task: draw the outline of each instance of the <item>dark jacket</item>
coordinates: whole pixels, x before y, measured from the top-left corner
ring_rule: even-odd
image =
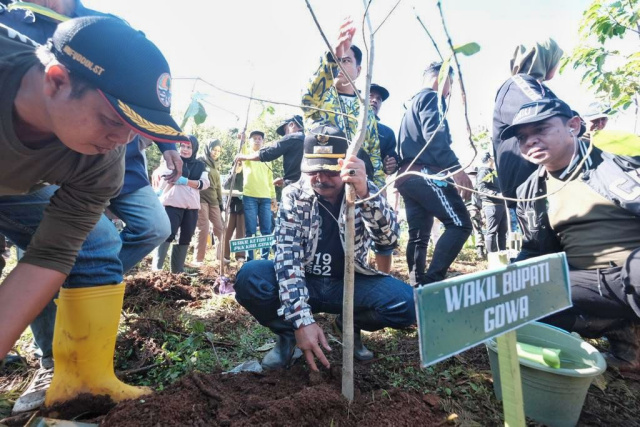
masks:
[[[516,138],[511,138],[505,141],[501,141],[500,134],[505,128],[511,125],[515,116],[523,104],[544,98],[557,98],[553,92],[534,78],[526,74],[518,74],[511,77],[501,86],[496,95],[493,120],[493,129],[492,138],[498,176],[503,195],[507,197],[515,197],[516,189],[536,170],[536,166],[523,158]],[[510,206],[515,202],[509,202]]]
[[[285,136],[270,146],[264,147],[259,151],[259,158],[261,162],[269,162],[277,159],[283,156],[283,167],[285,184],[296,182],[301,178],[301,164],[303,156],[304,140],[304,134],[301,132],[296,132]]]
[[[491,196],[499,195],[501,194],[500,185],[496,171],[488,167],[479,167],[476,178],[476,189],[480,192],[478,196],[482,203],[497,204],[502,204],[502,200]]]
[[[394,131],[389,127],[379,122],[381,121],[376,117],[378,121],[378,131],[380,143],[380,147],[381,157],[383,161],[388,156],[394,158],[398,160],[399,157],[396,151],[397,140]]]
[[[447,121],[445,118],[440,125],[441,116],[438,110],[437,92],[426,87],[412,98],[410,107],[405,113],[402,120],[398,136],[398,151],[400,158],[400,165],[408,164],[415,158],[429,140],[429,145],[418,158],[417,163],[427,166],[436,171],[452,167],[460,167],[459,160],[450,146],[452,142]],[[443,111],[447,109],[443,102]]]
[[[593,190],[618,206],[629,211],[635,215],[640,217],[640,158],[615,155],[593,147],[588,159],[584,163],[577,179],[581,179]],[[535,201],[524,200],[518,202],[516,210],[519,222],[524,234],[523,250],[517,259],[524,259],[536,256],[562,251],[562,247],[555,231],[551,228],[547,212],[547,199],[543,198]],[[517,196],[521,199],[529,199],[539,196],[546,195],[546,170],[541,166],[517,189]],[[580,141],[578,164],[586,153],[588,145],[584,141]]]

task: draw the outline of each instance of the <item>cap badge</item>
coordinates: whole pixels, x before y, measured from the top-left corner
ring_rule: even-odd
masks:
[[[160,102],[164,107],[169,108],[171,105],[171,77],[169,73],[164,73],[157,79],[157,92],[158,98]]]
[[[330,137],[327,135],[321,134],[316,135],[316,137],[319,144],[324,145],[326,145],[329,141]]]
[[[313,149],[313,153],[316,154],[332,154],[333,152],[333,146],[314,146]]]

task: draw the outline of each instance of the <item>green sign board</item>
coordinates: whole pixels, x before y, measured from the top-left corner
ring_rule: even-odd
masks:
[[[272,246],[274,242],[274,235],[268,235],[264,236],[251,237],[240,239],[230,240],[230,252],[239,252],[241,251],[258,249]]]
[[[493,337],[515,329],[522,325],[570,307],[571,301],[568,266],[565,253],[557,253],[522,261],[499,268],[477,273],[460,276],[420,287],[415,290],[415,298],[419,332],[422,366],[428,366],[474,346]]]

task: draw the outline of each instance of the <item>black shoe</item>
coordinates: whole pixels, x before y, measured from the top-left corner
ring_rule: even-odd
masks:
[[[361,330],[357,328],[354,328],[354,358],[360,361],[367,361],[373,359],[374,353],[365,347],[362,341],[361,334]],[[332,325],[334,331],[337,335],[342,336],[342,316],[337,316]]]
[[[614,367],[622,371],[640,372],[640,326],[635,324],[627,324],[627,326],[607,332],[605,336],[608,340],[610,344],[609,352],[603,354],[609,367]]]
[[[277,336],[276,345],[265,356],[261,362],[263,369],[268,370],[288,368],[293,364],[295,360],[302,356],[302,351],[296,347],[296,341],[293,328],[290,322],[287,322],[281,319],[278,319],[267,325]]]
[[[601,318],[585,315],[578,315],[572,328],[571,327],[571,332],[577,332],[581,337],[593,339],[594,338],[599,338],[606,334],[609,331],[614,331],[625,327],[630,324],[625,319],[605,318]]]

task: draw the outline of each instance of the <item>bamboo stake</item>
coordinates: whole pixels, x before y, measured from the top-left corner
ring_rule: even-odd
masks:
[[[356,197],[355,190],[352,184],[346,184],[346,205],[345,266],[343,298],[343,319],[342,324],[343,342],[342,394],[352,403],[354,397],[354,371],[353,367],[354,351],[354,331],[353,310],[355,267],[354,259],[355,245],[355,201]],[[368,103],[372,74],[374,54],[374,35],[369,17],[367,0],[363,0],[365,7],[365,17],[370,36],[369,47],[365,44],[368,59],[365,71],[366,81],[364,99],[361,103],[359,118],[359,125],[355,140],[349,147],[347,157],[357,153],[365,138],[367,127],[369,107]]]
[[[237,162],[233,161],[231,173],[229,180],[229,193],[224,212],[223,230],[221,242],[222,245],[220,261],[220,277],[224,276],[225,265],[224,262],[224,252],[227,243],[226,238],[226,232],[228,224],[228,220],[231,201],[232,200],[236,177]],[[241,154],[245,139],[245,135],[247,130],[249,118],[249,114],[255,85],[253,85],[251,91],[251,97],[247,106],[246,117],[241,139],[237,154]]]

